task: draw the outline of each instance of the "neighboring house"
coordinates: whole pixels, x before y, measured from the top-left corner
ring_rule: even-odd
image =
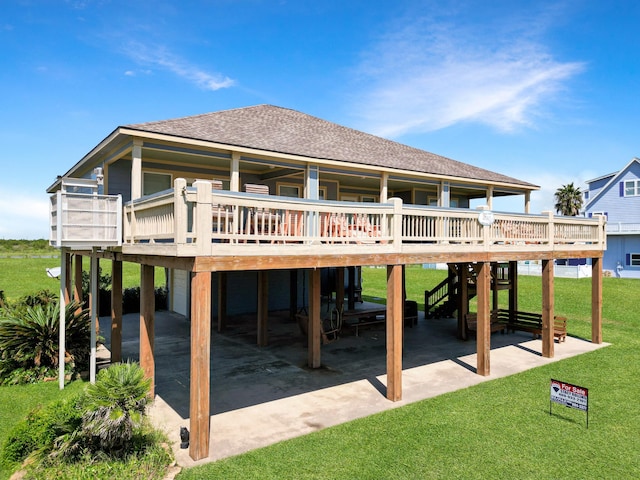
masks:
[[[606,230],[607,236],[607,249],[604,254],[603,261],[603,269],[610,272],[615,276],[635,278],[640,278],[640,159],[634,158],[619,171],[587,181],[587,188],[585,192],[585,216],[591,218],[595,215],[604,215],[607,220]]]
[[[509,315],[517,312],[517,261],[534,259],[542,261],[542,355],[553,357],[553,267],[555,259],[590,258],[593,264],[592,341],[601,343],[601,259],[606,246],[603,218],[554,217],[553,212],[529,213],[530,193],[538,188],[533,184],[328,122],[290,109],[262,105],[182,118],[118,127],[51,186],[51,243],[61,249],[61,298],[69,297],[82,278],[82,256],[90,256],[92,285],[97,285],[98,260],[113,262],[111,360],[120,360],[122,261],[141,264],[140,362],[148,377],[154,380],[153,319],[154,266],[170,271],[170,308],[190,318],[192,348],[190,394],[191,457],[198,460],[209,454],[210,329],[214,318],[222,331],[228,314],[255,311],[257,344],[267,344],[269,309],[308,310],[308,362],[311,369],[320,367],[322,318],[320,312],[323,270],[332,267],[338,310],[351,311],[356,283],[355,269],[363,264],[387,267],[387,397],[394,402],[402,397],[402,334],[404,310],[404,265],[447,262],[460,278],[475,278],[478,300],[474,323],[477,329],[477,374],[490,375],[490,290],[496,300],[498,279],[509,288]],[[458,333],[463,336],[463,318],[468,312],[467,280],[456,290],[452,278],[442,286],[457,291]],[[522,195],[524,208],[518,213],[492,212],[493,197]],[[487,205],[475,210],[468,208],[474,198]],[[350,305],[342,306],[346,292]]]

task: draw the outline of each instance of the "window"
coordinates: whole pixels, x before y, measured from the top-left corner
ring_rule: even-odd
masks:
[[[150,172],[143,172],[143,195],[149,195],[166,190],[171,188],[172,184],[172,175],[170,174]]]
[[[378,201],[376,196],[362,195],[361,198],[361,202],[366,203],[375,203]]]
[[[278,185],[278,195],[281,196],[289,197],[300,198],[300,188],[299,186],[289,185]]]
[[[624,182],[624,196],[640,196],[640,180],[628,180]]]
[[[631,254],[630,255],[630,259],[629,264],[632,266],[640,266],[640,253],[633,253]]]

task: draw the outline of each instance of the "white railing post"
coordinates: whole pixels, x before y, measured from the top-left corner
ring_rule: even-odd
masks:
[[[478,221],[482,228],[482,242],[485,250],[489,250],[492,244],[491,233],[491,227],[494,221],[493,214],[490,209],[489,205],[482,205],[475,208],[478,212]]]
[[[196,188],[196,204],[194,214],[194,230],[197,246],[197,250],[202,254],[209,254],[211,250],[212,234],[212,185],[210,181],[198,180],[193,184]]]
[[[181,245],[187,244],[186,243],[188,224],[188,205],[186,197],[186,180],[183,178],[177,178],[174,182],[174,229],[176,244]]]
[[[548,242],[549,246],[553,248],[553,247],[555,243],[555,232],[554,219],[554,215],[553,211],[544,211],[543,210],[542,215],[547,215],[548,217],[548,230],[547,234],[548,238]]]
[[[392,202],[393,208],[392,229],[391,233],[393,240],[393,247],[394,251],[398,252],[402,250],[403,233],[402,230],[402,208],[403,204],[402,199],[396,197],[388,199],[391,204]]]

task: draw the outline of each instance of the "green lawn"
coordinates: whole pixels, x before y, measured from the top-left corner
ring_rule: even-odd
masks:
[[[59,255],[54,258],[28,257],[17,257],[0,257],[0,290],[3,290],[7,300],[17,300],[25,295],[32,294],[43,289],[47,289],[57,293],[59,289],[59,280],[47,276],[46,269],[60,266]],[[133,263],[123,262],[123,288],[140,286],[140,266]],[[155,286],[163,286],[165,282],[165,276],[164,269],[157,267],[155,274]],[[103,274],[111,274],[111,261],[100,261],[100,267]],[[88,272],[90,259],[83,256],[83,270]]]
[[[604,278],[604,340],[613,344],[603,349],[525,372],[351,422],[225,460],[182,471],[178,479],[310,479],[314,478],[349,479],[511,478],[516,479],[565,478],[639,478],[640,456],[636,447],[640,430],[640,350],[639,319],[634,310],[640,298],[640,281]],[[591,280],[555,279],[556,314],[569,317],[569,334],[590,338]],[[549,416],[549,378],[555,378],[589,388],[589,429],[584,413],[555,405]],[[412,267],[407,269],[407,297],[423,303],[423,289],[434,287],[445,274]],[[541,277],[520,277],[519,300],[521,310],[541,312]],[[364,269],[363,288],[368,297],[384,297],[386,269]]]
[[[640,474],[640,460],[637,445],[640,428],[640,334],[640,319],[634,312],[640,298],[640,282],[626,279],[603,278],[603,339],[613,344],[603,349],[400,408],[391,410],[231,458],[183,471],[177,479],[419,479],[442,478],[479,479],[601,478],[636,479]],[[555,279],[555,313],[568,317],[569,335],[590,338],[591,279]],[[0,439],[5,438],[8,429],[38,403],[50,401],[60,395],[54,383],[22,387],[0,387]],[[555,378],[589,388],[589,429],[585,424],[585,413],[555,405],[549,416],[549,378]],[[434,287],[446,273],[411,267],[407,269],[407,297],[423,304],[423,290]],[[519,303],[522,310],[541,312],[541,278],[521,276],[519,280]],[[363,271],[364,294],[369,298],[386,296],[386,269],[368,268]],[[0,289],[6,273],[5,265],[0,262]],[[0,478],[7,478],[10,472],[0,469]]]

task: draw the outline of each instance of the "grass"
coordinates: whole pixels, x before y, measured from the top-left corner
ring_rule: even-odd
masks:
[[[636,280],[603,278],[603,336],[612,345],[597,351],[378,414],[234,457],[183,471],[177,479],[318,479],[322,478],[349,479],[511,478],[516,479],[561,478],[637,478],[640,467],[640,457],[637,452],[637,437],[640,430],[640,381],[640,320],[634,313],[640,297],[640,285]],[[569,335],[590,338],[591,279],[555,279],[555,313],[569,317]],[[550,377],[589,388],[589,429],[584,413],[555,405],[549,415]],[[407,297],[422,303],[424,289],[433,287],[443,278],[444,272],[434,272],[412,267],[407,269]],[[521,309],[539,312],[541,307],[541,277],[519,277],[519,304]],[[363,287],[368,297],[384,297],[386,290],[386,269],[364,269]]]
[[[47,276],[46,268],[60,266],[59,256],[54,258],[28,257],[21,257],[0,257],[0,290],[3,290],[7,300],[14,301],[26,295],[31,294],[43,289],[47,289],[56,293],[59,291],[59,280]],[[124,261],[123,266],[123,288],[140,286],[140,265]],[[157,267],[155,273],[155,286],[163,286],[165,282],[164,268]],[[99,264],[103,274],[111,274],[111,262],[102,260]],[[90,259],[83,256],[83,270],[88,272]]]

